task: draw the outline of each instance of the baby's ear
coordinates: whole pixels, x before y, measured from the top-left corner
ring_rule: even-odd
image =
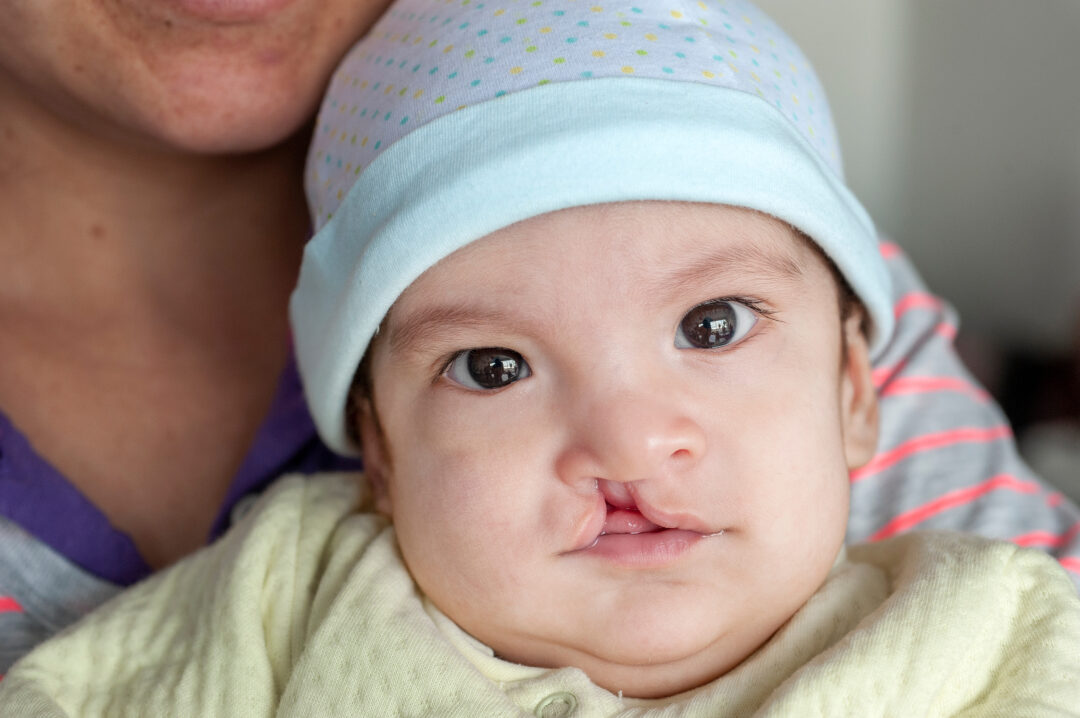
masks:
[[[389,482],[391,467],[383,433],[371,399],[366,398],[358,399],[356,417],[365,477],[371,487],[376,511],[388,517],[392,515],[392,505],[389,488]]]
[[[849,471],[864,466],[876,454],[879,428],[879,417],[877,395],[873,383],[868,340],[862,329],[864,317],[859,309],[844,319],[841,329],[845,339],[844,345],[846,353],[841,381],[841,406],[845,454]]]

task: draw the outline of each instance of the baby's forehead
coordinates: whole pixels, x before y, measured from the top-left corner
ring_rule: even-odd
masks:
[[[549,288],[559,301],[570,301],[563,284],[573,263],[584,263],[594,269],[589,282],[623,284],[631,276],[644,292],[662,293],[674,287],[704,285],[711,279],[785,283],[812,281],[828,277],[828,261],[812,241],[785,222],[755,210],[716,204],[664,201],[636,201],[574,207],[540,215],[494,231],[443,258],[410,284],[392,308],[389,316],[399,315],[439,297],[451,304],[472,303],[478,295],[511,298],[520,292],[523,279],[532,287]]]

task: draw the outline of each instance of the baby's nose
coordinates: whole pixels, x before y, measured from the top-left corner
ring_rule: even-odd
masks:
[[[647,399],[640,396],[624,396],[619,398],[597,401],[587,408],[577,423],[570,443],[560,457],[558,471],[564,480],[573,482],[599,480],[611,505],[625,506],[633,502],[629,488],[621,485],[676,474],[697,462],[706,453],[705,429],[676,403]]]

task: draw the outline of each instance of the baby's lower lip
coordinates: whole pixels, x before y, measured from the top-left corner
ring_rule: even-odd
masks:
[[[591,545],[574,553],[607,561],[624,568],[637,569],[661,568],[677,561],[706,536],[700,533],[683,529],[660,529],[641,533],[609,533],[600,535]]]

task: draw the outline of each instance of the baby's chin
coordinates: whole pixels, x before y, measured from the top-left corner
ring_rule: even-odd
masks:
[[[726,673],[766,642],[779,626],[752,626],[746,621],[725,620],[722,607],[711,601],[709,605],[693,606],[665,604],[672,610],[657,609],[655,605],[619,613],[584,630],[553,637],[529,637],[506,641],[485,640],[501,658],[521,664],[554,668],[572,666],[583,670],[594,683],[612,692],[635,698],[654,698],[669,697],[704,685]]]

